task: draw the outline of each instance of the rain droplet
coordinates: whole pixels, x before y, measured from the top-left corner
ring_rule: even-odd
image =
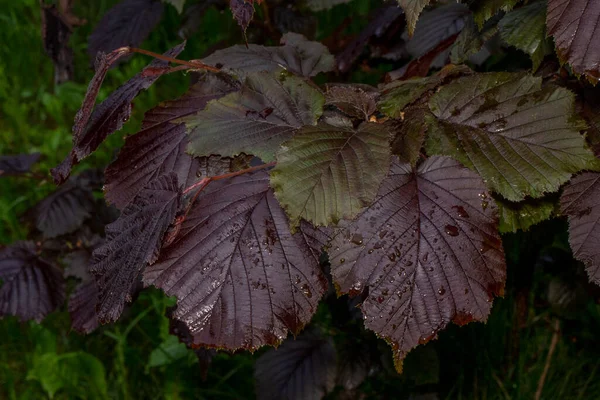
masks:
[[[453,236],[458,236],[459,234],[459,230],[456,226],[450,225],[446,225],[445,227],[445,231],[448,235]]]
[[[312,293],[309,286],[306,284],[305,284],[301,286],[301,289],[304,295],[308,298],[312,298]]]
[[[451,208],[456,210],[459,217],[464,218],[469,218],[469,214],[467,212],[464,208],[465,207],[454,205],[456,206],[451,206],[453,207]]]
[[[438,291],[439,296],[440,295],[444,295],[445,293],[445,288],[442,286],[441,286]]]
[[[340,264],[343,264],[345,261],[345,259],[343,258],[340,259]]]
[[[369,249],[368,252],[368,254],[372,254],[374,251],[374,249]]]
[[[351,242],[357,245],[362,245],[363,241],[363,236],[359,234],[354,234],[351,239]]]

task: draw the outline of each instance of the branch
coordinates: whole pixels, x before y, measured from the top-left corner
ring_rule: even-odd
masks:
[[[131,47],[126,48],[131,52],[133,52],[146,55],[165,61],[186,66],[192,69],[204,69],[213,72],[219,72],[221,69],[214,67],[210,66],[196,60],[192,61],[181,60],[179,59],[167,56],[143,49]]]
[[[546,361],[543,372],[539,380],[537,389],[535,395],[535,400],[539,400],[541,397],[544,385],[550,366],[552,357],[559,339],[560,327],[560,320],[555,318],[553,329],[553,334],[548,352]]]

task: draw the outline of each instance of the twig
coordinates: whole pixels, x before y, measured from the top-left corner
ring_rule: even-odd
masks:
[[[511,400],[511,397],[505,387],[502,382],[493,370],[491,372],[493,378],[497,384],[507,400]]]
[[[537,390],[535,394],[535,400],[540,400],[542,393],[545,381],[550,367],[552,357],[559,339],[560,327],[560,323],[559,319],[555,319],[553,329],[553,334],[548,352],[546,361],[543,372],[539,380]]]
[[[187,188],[183,191],[183,195],[184,195],[195,189],[199,187],[203,189],[211,182],[224,179],[233,177],[252,172],[262,169],[271,167],[275,166],[276,162],[272,162],[270,163],[264,164],[257,166],[221,175],[213,176],[204,178]]]
[[[170,62],[176,64],[184,65],[190,68],[195,69],[203,69],[208,70],[214,72],[219,72],[220,70],[219,68],[213,67],[205,64],[198,61],[190,61],[182,60],[175,58],[156,53],[143,49],[131,47],[127,47],[128,51],[150,56],[161,60]]]

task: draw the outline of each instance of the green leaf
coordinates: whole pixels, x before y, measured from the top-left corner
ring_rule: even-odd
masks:
[[[82,352],[72,352],[63,354],[47,353],[33,359],[33,367],[29,370],[27,380],[37,380],[51,399],[60,390],[68,394],[68,398],[107,399],[107,386],[105,378],[105,370],[103,364],[95,357],[88,353]]]
[[[290,217],[292,226],[296,226],[303,218],[317,225],[327,225],[338,222],[342,218],[350,219],[354,217],[374,199],[380,184],[388,171],[390,159],[390,132],[384,124],[364,123],[357,129],[332,126],[321,122],[316,126],[305,126],[290,140],[284,143],[281,150],[277,154],[277,164],[271,173],[271,185],[274,189],[276,196]]]
[[[497,33],[498,29],[496,24],[487,24],[480,31],[477,27],[472,16],[465,19],[465,25],[453,45],[450,52],[450,59],[452,63],[459,64],[469,60],[470,57],[480,52],[486,43]]]
[[[170,334],[165,341],[161,343],[158,347],[151,352],[146,369],[167,365],[179,360],[187,356],[189,352],[189,350],[184,343],[181,343],[177,337]]]
[[[530,55],[533,65],[533,71],[537,70],[545,55],[550,53],[552,49],[551,45],[546,38],[546,1],[538,1],[507,13],[500,21],[498,25],[500,29],[500,37],[505,43],[525,52]]]
[[[546,220],[551,218],[555,213],[557,203],[554,199],[545,197],[540,199],[528,199],[517,203],[508,201],[496,195],[494,198],[499,210],[499,219],[500,217],[499,230],[501,233],[516,232],[519,230],[527,231],[532,226]]]
[[[183,10],[184,5],[186,1],[187,0],[163,0],[165,3],[170,4],[174,7],[175,7],[179,14],[181,14]]]
[[[212,154],[218,154],[222,156],[234,156],[241,153],[254,154],[266,162],[273,160],[275,152],[281,143],[292,137],[295,131],[305,125],[314,125],[321,114],[324,103],[324,96],[304,80],[284,72],[275,74],[263,72],[249,74],[241,90],[209,103],[205,109],[193,115],[185,117],[178,121],[186,123],[190,140],[188,153],[198,156],[208,156]]]
[[[482,28],[485,22],[497,13],[501,11],[507,12],[513,9],[513,7],[521,0],[481,0],[475,3],[473,10],[474,15],[474,19],[480,29]]]
[[[425,107],[409,107],[406,112],[402,121],[394,120],[390,120],[388,123],[394,136],[392,144],[392,153],[398,156],[400,162],[415,166],[419,158],[424,139],[427,126],[424,120],[426,111]]]
[[[425,7],[429,4],[431,0],[397,0],[399,5],[404,11],[406,16],[407,24],[407,28],[410,36],[412,36],[415,30],[416,24],[419,16]]]
[[[378,103],[379,110],[386,115],[393,118],[403,118],[404,114],[403,109],[418,100],[429,91],[432,91],[446,80],[450,78],[469,73],[471,72],[469,68],[465,66],[448,65],[436,74],[428,77],[394,81],[383,86],[381,90],[382,93]]]
[[[444,87],[429,100],[429,108],[432,113],[425,118],[429,126],[429,134],[425,144],[428,154],[441,154],[453,157],[468,167],[477,171],[491,189],[511,201],[519,201],[528,196],[538,198],[549,192],[554,192],[576,172],[582,169],[592,168],[596,163],[592,154],[586,147],[584,139],[579,131],[585,129],[585,124],[573,113],[574,95],[568,90],[551,86],[541,89],[541,79],[526,74],[501,72],[482,74],[461,78]]]

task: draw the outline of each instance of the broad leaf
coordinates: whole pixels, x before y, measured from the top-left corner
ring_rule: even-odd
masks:
[[[547,19],[547,26],[548,32],[554,39],[558,55],[562,62],[568,62],[577,74],[585,74],[592,82],[597,83],[600,78],[600,48],[597,44],[600,39],[600,2],[593,0],[548,0]]]
[[[268,172],[258,171],[231,178],[212,182],[199,196],[182,224],[179,235],[172,244],[162,250],[158,262],[146,268],[143,279],[146,286],[151,284],[178,298],[178,306],[172,316],[186,323],[192,335],[194,344],[229,349],[256,349],[266,344],[275,345],[282,341],[291,330],[295,334],[310,320],[327,286],[310,244],[302,233],[291,234],[286,216],[270,189]]]
[[[397,368],[401,370],[401,361],[411,349],[434,338],[451,321],[460,325],[473,321],[485,321],[490,311],[492,299],[496,295],[502,295],[506,275],[503,248],[497,229],[496,206],[487,193],[484,184],[475,173],[446,157],[430,157],[415,170],[409,165],[393,160],[389,176],[384,180],[374,203],[354,221],[345,225],[333,240],[329,251],[332,274],[339,293],[349,293],[354,296],[368,288],[368,296],[361,306],[366,326],[388,341],[394,350]]]
[[[25,173],[30,172],[32,166],[38,161],[40,157],[40,153],[32,153],[30,154],[26,154],[10,155],[0,156],[0,177],[5,176],[24,174]]]
[[[468,167],[477,171],[491,189],[499,193],[508,200],[519,201],[528,196],[536,198],[555,191],[576,172],[582,169],[592,167],[595,163],[592,153],[586,148],[583,136],[578,132],[586,127],[573,113],[574,95],[568,90],[551,86],[541,89],[541,79],[524,74],[500,72],[476,75],[459,79],[444,87],[429,100],[429,107],[434,116],[426,116],[429,126],[429,131],[426,147],[429,154],[442,154],[454,157]]]
[[[507,13],[499,22],[500,37],[504,42],[521,50],[530,55],[533,65],[533,70],[537,70],[545,55],[550,53],[552,48],[546,37],[546,1],[537,1]]]
[[[446,81],[457,76],[470,74],[472,72],[468,67],[450,65],[445,67],[436,74],[428,77],[394,81],[381,87],[381,96],[378,102],[378,108],[385,114],[393,118],[397,118],[402,119],[404,115],[404,109],[409,105],[416,102],[427,93],[432,91]]]
[[[305,0],[306,4],[308,8],[309,8],[313,11],[320,11],[330,9],[339,4],[349,3],[352,0]]]
[[[208,156],[215,153],[224,156],[234,156],[241,153],[254,154],[266,162],[274,159],[274,153],[282,142],[292,137],[296,130],[305,125],[314,125],[321,114],[324,101],[323,95],[302,79],[282,72],[276,74],[261,72],[250,74],[240,92],[230,94],[218,100],[210,102],[204,110],[179,120],[186,123],[190,138],[189,153],[198,156]]]
[[[36,228],[43,233],[44,237],[51,238],[72,232],[79,228],[85,220],[91,217],[96,208],[96,203],[92,192],[88,186],[80,184],[75,178],[71,180],[44,199],[33,208],[32,213],[35,220]]]
[[[172,122],[179,118],[192,114],[204,108],[209,101],[223,96],[239,88],[238,82],[222,74],[205,74],[183,97],[163,104],[146,113],[141,132],[127,138],[116,160],[107,167],[104,190],[107,201],[123,209],[147,183],[166,173],[175,172],[180,184],[187,187],[197,179],[197,174],[201,161],[192,159],[185,151],[188,141],[184,124]]]
[[[278,400],[283,399],[290,400],[321,399],[335,387],[336,369],[336,353],[332,339],[323,337],[315,332],[306,332],[296,338],[290,337],[277,349],[271,349],[256,361],[255,372],[255,378],[257,382],[257,399],[262,400]]]
[[[388,171],[390,156],[390,132],[385,125],[376,123],[364,123],[357,129],[336,127],[321,122],[316,126],[305,126],[291,139],[283,144],[281,149],[277,154],[277,164],[271,173],[271,185],[274,189],[277,198],[287,212],[294,228],[303,219],[325,227],[342,219],[352,219],[366,206],[370,204],[375,196],[382,180]]]
[[[97,25],[95,29],[89,37],[88,52],[92,60],[94,60],[98,52],[108,53],[118,48],[126,46],[138,47],[145,39],[159,22],[162,16],[164,6],[159,0],[123,0],[107,11]]]
[[[349,116],[366,120],[376,111],[376,101],[379,94],[377,90],[366,85],[328,85],[326,95],[326,105],[333,105]]]
[[[399,5],[404,11],[406,15],[408,33],[412,36],[415,30],[416,25],[420,15],[424,8],[429,4],[431,0],[397,0]]]
[[[65,298],[65,284],[61,270],[39,257],[36,253],[34,242],[17,242],[0,251],[0,279],[2,283],[0,287],[0,316],[13,315],[22,320],[34,320],[39,322],[48,314],[61,306]]]
[[[168,63],[160,60],[154,60],[146,68],[115,91],[105,100],[93,109],[94,102],[108,68],[120,54],[109,54],[110,60],[105,57],[101,58],[94,77],[90,83],[82,106],[76,115],[73,128],[73,150],[61,164],[51,171],[56,184],[62,184],[69,176],[73,166],[96,150],[101,143],[111,134],[120,129],[129,118],[131,114],[133,100],[141,91],[149,87],[164,73],[168,70]],[[182,43],[164,54],[173,57],[177,55],[183,50],[185,43]]]
[[[517,203],[508,201],[496,196],[495,200],[499,210],[499,229],[500,233],[515,232],[519,230],[527,231],[532,226],[551,218],[555,212],[556,208],[556,201],[550,198],[532,199],[527,199]]]
[[[450,51],[450,61],[454,64],[461,64],[467,61],[471,61],[475,64],[480,64],[484,62],[490,54],[486,45],[494,38],[498,31],[498,24],[493,20],[488,21],[479,31],[472,16],[465,18],[465,25],[458,36]]]
[[[475,21],[480,29],[481,29],[486,21],[496,14],[501,11],[509,12],[520,0],[481,0],[474,3],[474,17]]]
[[[308,41],[304,36],[290,32],[281,37],[281,46],[273,47],[268,47],[252,44],[246,46],[238,45],[217,51],[201,61],[208,65],[219,66],[226,71],[231,71],[242,78],[251,72],[266,71],[275,71],[284,68],[295,74],[308,77],[316,75],[321,72],[327,72],[332,70],[334,66],[334,59],[325,46],[318,42]]]
[[[574,178],[565,188],[561,198],[561,212],[569,218],[569,240],[574,257],[581,261],[585,264],[590,281],[600,285],[600,173],[594,172],[586,172]]]
[[[119,317],[126,303],[131,301],[132,293],[140,273],[148,263],[154,262],[157,258],[163,236],[174,219],[179,207],[180,195],[176,175],[172,173],[160,177],[150,182],[123,211],[116,221],[106,226],[106,242],[94,251],[90,270],[96,277],[99,289],[99,294],[97,307],[98,317],[101,323],[116,321]]]

